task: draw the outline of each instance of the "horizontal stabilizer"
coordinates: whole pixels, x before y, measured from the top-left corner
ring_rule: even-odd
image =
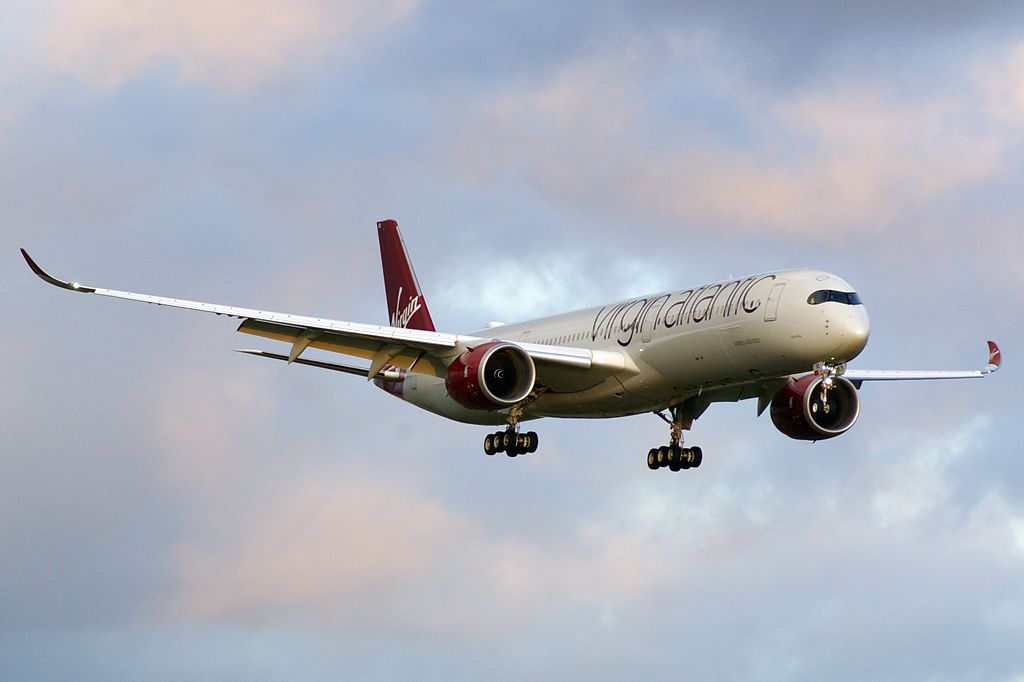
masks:
[[[368,377],[368,369],[359,367],[298,357],[291,359],[286,355],[273,353],[265,351],[252,349],[236,349],[236,352],[283,361],[292,364],[306,365],[350,374],[363,377]],[[399,376],[391,376],[389,372],[377,373],[374,378],[385,380],[395,380]]]

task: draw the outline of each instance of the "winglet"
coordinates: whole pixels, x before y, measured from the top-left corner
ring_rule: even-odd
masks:
[[[69,282],[58,279],[50,275],[41,268],[30,256],[23,247],[20,251],[29,266],[36,275],[48,283],[58,287],[83,293],[94,293],[95,289],[81,285],[77,282]]]
[[[996,342],[989,340],[988,345],[989,351],[988,364],[985,370],[983,370],[985,374],[996,372],[1001,366],[1001,352]]]

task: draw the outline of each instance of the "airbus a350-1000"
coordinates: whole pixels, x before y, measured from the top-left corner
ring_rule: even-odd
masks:
[[[701,465],[701,448],[683,446],[682,434],[712,403],[756,399],[758,416],[767,409],[776,428],[790,438],[815,441],[839,436],[855,425],[860,409],[858,389],[864,381],[971,378],[985,376],[999,369],[1001,352],[991,340],[987,367],[972,371],[899,371],[847,369],[847,363],[863,351],[870,334],[866,309],[853,287],[832,273],[815,270],[787,270],[743,277],[515,324],[491,324],[484,330],[463,334],[437,332],[395,221],[387,219],[377,224],[390,324],[385,326],[287,314],[106,289],[62,281],[47,274],[22,250],[31,269],[48,283],[73,291],[242,318],[238,331],[291,344],[287,354],[256,349],[242,353],[364,376],[390,394],[436,414],[461,422],[504,427],[484,437],[484,452],[514,456],[537,451],[538,434],[519,430],[522,422],[542,417],[599,418],[654,412],[671,426],[668,445],[651,449],[646,456],[649,468],[687,469]],[[354,366],[301,356],[309,347],[365,359],[369,366]]]

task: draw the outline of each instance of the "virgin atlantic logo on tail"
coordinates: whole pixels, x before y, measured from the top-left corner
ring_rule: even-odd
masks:
[[[398,307],[401,303],[403,294],[403,288],[400,285],[395,306],[395,311],[391,317],[391,325],[394,327],[400,327],[405,328],[411,319],[421,308],[420,297],[418,294],[410,298],[404,308],[398,311]]]

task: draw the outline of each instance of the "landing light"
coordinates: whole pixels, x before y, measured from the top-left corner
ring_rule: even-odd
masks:
[[[76,281],[71,283],[71,285],[73,289],[80,289],[80,283]]]

